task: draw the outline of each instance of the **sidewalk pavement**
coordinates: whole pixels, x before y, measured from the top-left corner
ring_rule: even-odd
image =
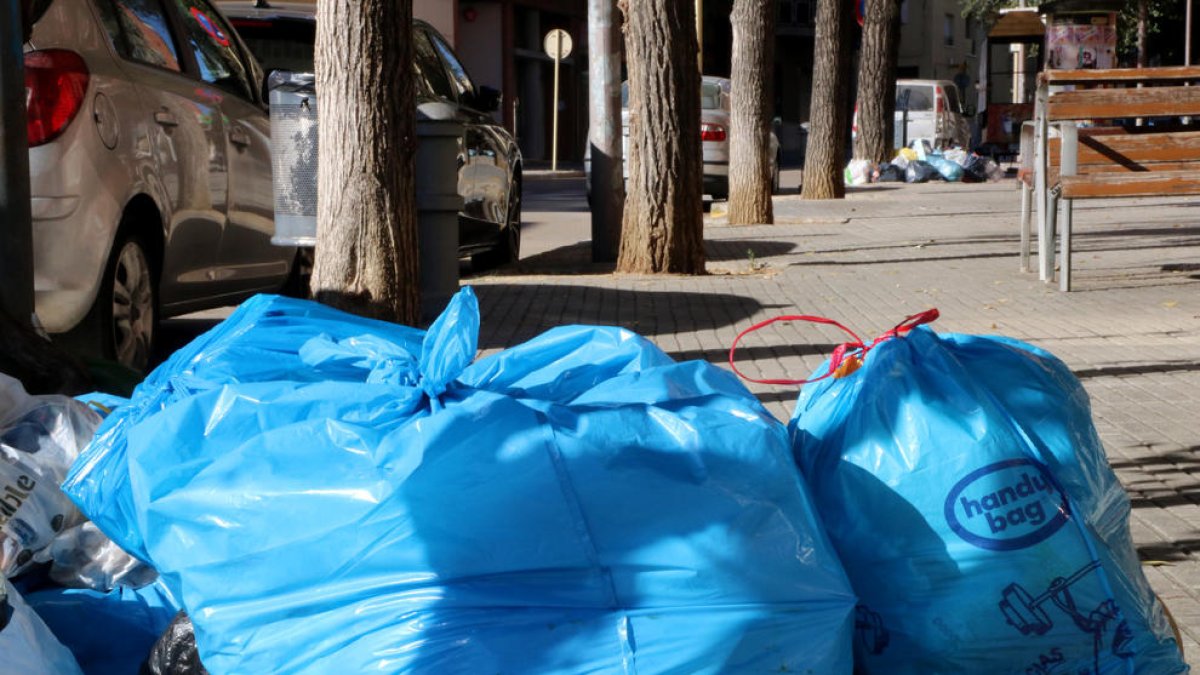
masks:
[[[1152,585],[1179,622],[1189,662],[1200,666],[1200,207],[1199,203],[1165,199],[1120,200],[1076,205],[1074,291],[1066,295],[1018,270],[1017,194],[1013,181],[988,184],[877,185],[853,190],[845,201],[803,202],[794,194],[777,198],[775,226],[731,227],[720,218],[707,219],[707,277],[613,275],[611,266],[591,264],[587,230],[576,227],[575,243],[536,253],[514,266],[471,279],[483,308],[481,347],[490,351],[516,344],[554,326],[573,323],[617,324],[643,334],[678,359],[705,359],[727,368],[727,352],[736,334],[756,321],[792,312],[837,318],[866,339],[888,330],[906,316],[933,306],[941,310],[936,330],[1009,335],[1047,349],[1063,359],[1082,380],[1091,397],[1096,424],[1112,464],[1132,499],[1132,533]],[[836,330],[809,324],[777,324],[747,340],[739,350],[739,368],[753,377],[805,378],[844,337]],[[750,386],[779,419],[788,420],[798,391],[795,387]]]

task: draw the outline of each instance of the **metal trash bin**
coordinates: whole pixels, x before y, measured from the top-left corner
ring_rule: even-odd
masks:
[[[271,132],[275,231],[271,240],[274,245],[311,247],[316,245],[318,129],[314,74],[285,71],[273,71],[268,80]]]
[[[457,190],[459,178],[457,160],[460,140],[464,131],[462,124],[452,120],[429,119],[418,111],[416,126],[417,150],[414,158],[420,265],[422,318],[433,321],[443,311],[459,288],[458,248],[459,244],[459,214],[463,206],[463,199]]]
[[[427,319],[437,318],[459,287],[458,247],[459,241],[458,217],[464,203],[458,191],[458,150],[464,126],[453,120],[432,119],[418,111],[416,129],[415,179],[422,314]],[[274,70],[268,81],[270,108],[275,227],[272,243],[283,246],[315,247],[317,239],[318,124],[314,74]]]

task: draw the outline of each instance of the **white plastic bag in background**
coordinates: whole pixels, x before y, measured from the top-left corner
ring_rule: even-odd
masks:
[[[31,610],[13,587],[5,580],[0,580],[0,673],[26,675],[83,675],[73,655],[59,641],[40,618]]]
[[[953,148],[943,151],[943,157],[948,160],[954,162],[960,166],[966,167],[970,156],[968,152],[961,148]]]
[[[83,516],[59,487],[74,460],[93,435],[100,422],[99,416],[85,405],[65,396],[29,396],[17,379],[0,374],[0,572],[6,578],[15,576],[33,562],[36,554],[48,546],[58,533],[83,521]]]
[[[855,159],[850,161],[845,170],[845,184],[854,186],[865,185],[871,182],[871,177],[875,170],[875,166],[868,160]]]

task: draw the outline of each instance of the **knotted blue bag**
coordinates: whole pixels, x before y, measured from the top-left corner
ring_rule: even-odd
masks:
[[[1129,501],[1109,466],[1092,422],[1087,394],[1067,367],[1049,353],[1008,338],[938,334],[924,326],[903,333],[924,316],[868,346],[858,341],[837,352],[802,390],[790,428],[796,457],[861,604],[856,611],[855,663],[866,673],[1175,673],[1187,671],[1161,607],[1143,575],[1128,529]]]
[[[122,549],[143,560],[147,560],[144,543],[136,528],[127,482],[126,446],[128,430],[175,401],[231,383],[288,380],[336,379],[338,371],[304,369],[297,348],[320,334],[333,341],[361,336],[391,345],[393,349],[419,350],[423,334],[416,329],[345,314],[320,304],[277,296],[259,295],[245,302],[228,318],[175,353],[136,388],[130,400],[112,409],[68,474],[61,488],[84,513],[94,514],[92,520]]]
[[[676,363],[644,339],[622,329],[573,326],[555,329],[529,342],[476,361],[478,308],[467,288],[416,346],[373,331],[296,331],[301,341],[280,348],[288,363],[270,378],[241,376],[235,358],[224,364],[228,382],[171,399],[124,428],[123,455],[122,508],[88,502],[88,516],[133,534],[193,619],[202,662],[212,673],[649,673],[850,672],[854,599],[793,462],[786,432],[730,374],[702,362]]]

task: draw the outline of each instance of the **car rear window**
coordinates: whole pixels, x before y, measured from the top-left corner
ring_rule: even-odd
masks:
[[[169,28],[163,7],[158,0],[118,0],[110,6],[101,5],[103,12],[105,28],[123,56],[132,60],[174,71],[181,71],[177,49]]]
[[[704,110],[722,109],[722,88],[720,84],[711,82],[702,82],[701,87],[701,108]],[[628,83],[626,82],[621,85],[621,102],[622,108],[628,108],[628,100],[629,96]]]
[[[906,109],[910,111],[931,111],[934,107],[933,91],[931,87],[925,86],[906,86],[902,85],[897,87],[896,110]]]
[[[713,110],[722,108],[721,96],[722,92],[720,85],[709,82],[703,82],[701,85],[701,108],[704,110]]]
[[[314,72],[315,22],[291,19],[263,19],[235,18],[230,20],[238,33],[266,72],[277,70],[310,73]]]
[[[952,85],[947,85],[944,89],[947,99],[949,109],[956,113],[963,113],[956,86]]]

